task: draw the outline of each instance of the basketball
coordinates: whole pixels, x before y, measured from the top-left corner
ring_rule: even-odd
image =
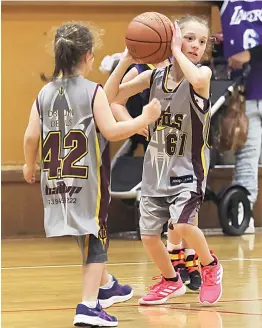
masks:
[[[154,64],[159,63],[169,58],[172,54],[171,50],[172,30],[170,25],[172,24],[171,20],[167,17],[159,13],[155,12],[146,12],[135,17],[129,24],[127,30],[125,39],[127,48],[130,54],[134,59],[138,59],[142,63],[149,63]]]

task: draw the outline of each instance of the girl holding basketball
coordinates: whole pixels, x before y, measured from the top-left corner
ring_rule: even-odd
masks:
[[[201,286],[201,277],[198,256],[193,249],[189,247],[183,239],[182,243],[179,236],[172,230],[168,229],[167,249],[169,253],[170,259],[176,271],[178,271],[183,282],[190,290],[198,290]],[[149,103],[150,89],[145,89],[144,91],[139,93],[120,103],[115,103],[111,104],[111,109],[117,121],[127,121],[141,114],[144,105]],[[152,69],[165,67],[171,63],[172,57],[162,62],[155,64],[136,64],[129,67],[127,72],[122,79],[122,83],[124,83],[131,80],[144,71]],[[148,129],[143,129],[137,134],[131,137],[131,144],[130,149],[125,155],[132,156],[139,143],[143,144],[145,152],[148,144],[147,138],[148,136]],[[194,225],[198,225],[198,219],[196,215]]]
[[[150,100],[154,97],[158,98],[162,107],[162,115],[154,124],[149,125],[149,143],[145,156],[141,192],[140,213],[141,211],[140,228],[143,244],[151,258],[161,271],[162,276],[161,281],[151,287],[150,292],[139,300],[139,304],[162,304],[170,298],[184,294],[186,289],[181,280],[179,273],[176,273],[169,259],[169,255],[160,237],[163,225],[170,219],[169,228],[180,238],[174,243],[179,244],[182,238],[199,254],[202,265],[202,284],[199,299],[202,304],[215,304],[222,295],[222,279],[223,269],[216,256],[211,255],[205,238],[200,229],[192,224],[203,200],[209,164],[209,149],[207,145],[210,120],[210,99],[209,101],[211,70],[206,66],[197,66],[205,52],[208,43],[209,35],[208,23],[203,19],[192,16],[185,16],[173,28],[173,37],[171,45],[173,57],[173,63],[165,68],[143,72],[131,81],[120,84],[123,75],[128,66],[135,61],[127,52],[105,85],[105,90],[110,103],[117,103],[145,89],[150,87]]]

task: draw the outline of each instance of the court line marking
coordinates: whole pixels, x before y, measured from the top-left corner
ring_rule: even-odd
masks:
[[[184,311],[194,311],[198,312],[202,311],[209,312],[216,312],[224,314],[242,315],[257,316],[262,316],[262,313],[254,313],[246,312],[232,311],[215,309],[213,308],[209,310],[207,307],[194,308],[188,307],[172,306],[172,304],[164,304],[167,306],[160,306],[157,308],[174,309]],[[35,312],[56,311],[68,311],[75,310],[75,308],[46,308],[42,309],[33,309],[11,310],[2,310],[1,313],[14,313],[31,312]],[[144,308],[144,307],[137,304],[128,304],[124,305],[115,305],[112,307],[117,308],[140,307]],[[231,300],[219,301],[225,303],[227,302],[230,303],[237,301],[258,301],[255,299],[252,299],[248,300]],[[178,304],[184,305],[187,303],[175,303]],[[192,305],[192,302],[188,303]],[[194,302],[198,304],[200,303]]]
[[[32,269],[38,269],[57,268],[65,268],[76,267],[80,267],[83,265],[77,264],[69,264],[65,265],[49,265],[29,266],[16,266],[6,267],[2,267],[1,270],[13,270]],[[144,262],[125,262],[111,263],[107,263],[107,266],[115,266],[126,265],[124,266],[131,265],[140,265],[151,264],[154,262],[146,261]],[[229,259],[219,260],[221,262],[242,261],[258,261],[258,262],[262,261],[262,258],[249,258],[251,259],[245,258],[233,258]]]
[[[203,312],[215,312],[223,314],[229,314],[240,315],[257,316],[262,316],[262,313],[258,313],[242,312],[233,311],[221,310],[206,310],[202,308],[190,308],[174,307],[172,306],[169,308],[173,309],[185,311],[194,311],[198,312],[202,311]]]

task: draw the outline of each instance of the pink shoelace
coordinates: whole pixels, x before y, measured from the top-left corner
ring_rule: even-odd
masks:
[[[161,276],[155,276],[151,278],[153,279],[151,280],[155,280],[162,279],[159,282],[153,285],[148,287],[148,288],[150,292],[154,292],[158,291],[163,283],[163,277]]]
[[[202,268],[202,279],[204,284],[209,286],[213,286],[217,284],[217,275],[215,269],[216,271],[216,266],[209,266],[205,268]]]

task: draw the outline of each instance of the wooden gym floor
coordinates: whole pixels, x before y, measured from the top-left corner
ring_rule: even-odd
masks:
[[[173,300],[166,305],[149,307],[142,307],[137,305],[138,298],[145,293],[147,286],[152,283],[151,277],[159,274],[145,254],[140,241],[111,241],[109,253],[110,259],[108,266],[109,271],[113,274],[123,283],[132,285],[134,289],[134,297],[128,302],[116,305],[108,309],[109,313],[117,316],[119,321],[119,327],[142,328],[152,327],[195,328],[262,328],[262,233],[236,237],[209,236],[208,240],[210,247],[220,257],[224,270],[224,276],[223,295],[221,301],[214,307],[205,308],[198,305],[198,294],[190,291],[185,295]],[[80,253],[76,245],[70,238],[52,239],[41,238],[37,239],[2,240],[2,328],[72,328],[75,306],[80,300],[81,294],[81,262]]]

